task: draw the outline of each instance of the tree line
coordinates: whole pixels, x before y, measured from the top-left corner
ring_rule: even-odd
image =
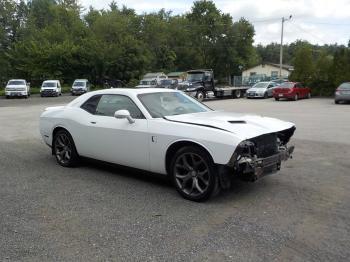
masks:
[[[108,9],[98,10],[91,7],[84,11],[77,0],[0,0],[0,79],[2,83],[11,78],[25,78],[33,84],[40,84],[43,79],[59,79],[65,83],[70,83],[76,78],[87,78],[97,85],[105,79],[120,79],[133,86],[145,72],[156,71],[181,71],[198,68],[213,68],[218,78],[241,74],[241,68],[245,69],[262,62],[279,62],[279,44],[253,46],[254,26],[245,18],[234,18],[218,9],[213,1],[203,0],[195,1],[187,14],[175,15],[170,11],[162,9],[157,12],[138,14],[133,9],[111,2]],[[320,81],[328,93],[340,81],[350,78],[345,70],[349,65],[349,47],[335,45],[325,46],[313,46],[306,42],[298,41],[284,47],[285,62],[296,66],[291,78],[315,85]],[[311,65],[300,60],[305,53],[312,56]],[[344,73],[341,77],[340,72]]]

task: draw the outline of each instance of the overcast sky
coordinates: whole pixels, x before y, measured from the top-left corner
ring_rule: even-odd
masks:
[[[286,17],[293,16],[291,20],[285,23],[285,31],[284,42],[290,43],[298,39],[305,39],[312,43],[321,45],[329,43],[347,44],[350,38],[350,0],[216,0],[215,3],[218,8],[225,13],[230,13],[235,21],[242,17],[246,18],[253,23],[256,31],[255,40],[255,44],[261,43],[266,44],[272,42],[280,42],[281,22],[281,17]],[[171,10],[176,14],[190,12],[193,1],[189,0],[178,0],[174,1],[160,0],[149,0],[145,1],[135,0],[120,0],[116,1],[119,6],[126,5],[127,7],[135,9],[137,13],[157,11],[162,8],[167,10]],[[112,1],[90,0],[80,0],[81,4],[87,8],[91,6],[98,9],[108,8],[108,4]]]

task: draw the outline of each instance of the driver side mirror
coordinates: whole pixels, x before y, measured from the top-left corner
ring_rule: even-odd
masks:
[[[119,110],[115,112],[114,117],[118,119],[127,119],[131,125],[132,124],[136,122],[135,121],[131,116],[129,111],[127,110]]]

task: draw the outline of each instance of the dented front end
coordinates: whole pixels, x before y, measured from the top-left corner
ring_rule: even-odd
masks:
[[[291,158],[294,150],[294,146],[289,146],[287,145],[295,130],[295,127],[294,127],[275,133],[266,134],[241,142],[237,147],[227,166],[228,169],[243,180],[248,181],[254,181],[265,175],[272,174],[280,170],[282,162]]]

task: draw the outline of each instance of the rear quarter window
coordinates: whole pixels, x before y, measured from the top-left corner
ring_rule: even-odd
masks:
[[[95,114],[97,106],[101,98],[101,95],[97,95],[88,99],[87,101],[82,104],[81,108],[89,113],[94,114]]]

